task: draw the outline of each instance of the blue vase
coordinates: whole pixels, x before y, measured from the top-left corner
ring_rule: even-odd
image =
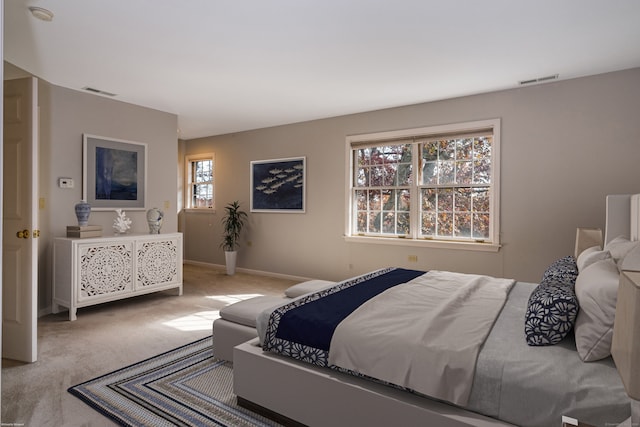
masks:
[[[80,226],[87,226],[89,217],[91,212],[91,205],[83,200],[75,205],[75,211],[79,227]]]

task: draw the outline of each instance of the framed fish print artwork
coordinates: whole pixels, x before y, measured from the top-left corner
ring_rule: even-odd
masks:
[[[305,157],[288,158],[256,161],[251,161],[251,176],[250,180],[251,186],[251,212],[270,212],[305,213],[305,184],[306,174]]]

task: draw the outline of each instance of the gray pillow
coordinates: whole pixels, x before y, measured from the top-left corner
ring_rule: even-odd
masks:
[[[303,282],[293,286],[285,290],[285,295],[290,298],[296,298],[305,294],[321,290],[328,287],[337,284],[334,282],[323,280],[308,280],[310,281]]]
[[[610,252],[611,256],[617,264],[619,269],[623,261],[627,254],[633,250],[640,242],[635,241],[631,241],[627,238],[623,236],[619,236],[614,239],[607,244],[604,249]]]
[[[626,255],[618,265],[620,270],[640,271],[640,244],[637,244],[633,249],[626,254]]]
[[[220,310],[219,314],[222,319],[250,327],[256,328],[256,320],[258,315],[264,310],[277,307],[277,306],[282,305],[288,301],[286,298],[279,296],[258,296],[247,300],[243,300],[227,306]]]
[[[575,334],[576,347],[581,359],[586,362],[599,360],[610,356],[619,280],[619,274],[617,266],[612,257],[594,263],[585,268],[578,276],[575,287],[575,291],[580,307],[574,328]]]
[[[602,250],[602,247],[597,246],[585,249],[578,257],[577,260],[577,266],[579,271],[583,270],[590,265],[597,261],[604,259],[611,258],[611,255],[608,250]]]

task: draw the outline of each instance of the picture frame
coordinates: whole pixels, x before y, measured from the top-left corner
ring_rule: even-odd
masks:
[[[304,213],[306,200],[306,157],[291,157],[278,159],[251,161],[251,171],[250,184],[251,204],[250,208],[251,212]]]
[[[138,210],[144,210],[146,203],[147,144],[87,134],[83,134],[83,199],[91,205],[92,210],[113,210],[117,209]]]

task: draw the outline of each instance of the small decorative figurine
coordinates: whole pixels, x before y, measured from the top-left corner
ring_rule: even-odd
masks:
[[[162,224],[164,213],[159,209],[154,207],[147,211],[147,220],[149,228],[149,234],[159,234]]]
[[[123,234],[127,233],[130,228],[132,223],[131,219],[127,218],[125,212],[121,209],[116,209],[116,217],[114,221],[113,227],[115,231],[116,235]]]

